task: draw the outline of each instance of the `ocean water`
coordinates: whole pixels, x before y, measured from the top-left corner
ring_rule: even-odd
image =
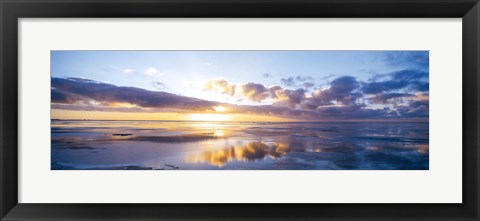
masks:
[[[156,121],[122,121],[52,120],[51,133],[51,170],[58,170],[227,170],[429,170],[429,122],[314,122],[310,123],[302,122],[218,122]]]

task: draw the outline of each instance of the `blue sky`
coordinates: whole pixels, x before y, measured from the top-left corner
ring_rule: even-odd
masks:
[[[339,108],[339,117],[347,117],[349,108],[353,112],[361,110],[376,110],[389,108],[382,113],[359,115],[352,114],[352,117],[404,118],[408,117],[423,118],[428,117],[428,97],[429,55],[428,51],[51,51],[51,69],[52,79],[89,79],[98,83],[120,87],[125,86],[139,88],[154,92],[162,91],[177,95],[233,105],[253,106],[268,105],[312,112],[334,112],[335,108]],[[89,99],[99,99],[82,95],[78,96]],[[100,98],[108,102],[109,98]],[[147,108],[164,108],[159,106]]]

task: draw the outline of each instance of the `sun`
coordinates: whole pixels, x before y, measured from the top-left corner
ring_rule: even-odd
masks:
[[[229,119],[229,117],[225,114],[190,114],[189,117],[190,120],[195,121],[225,121]]]
[[[213,109],[217,112],[222,112],[226,111],[226,108],[222,106],[214,106]]]

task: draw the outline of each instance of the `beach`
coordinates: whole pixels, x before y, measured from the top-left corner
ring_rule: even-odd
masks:
[[[429,170],[429,122],[226,122],[214,121],[210,122],[200,121],[106,121],[84,120],[51,120],[51,170],[58,170]]]

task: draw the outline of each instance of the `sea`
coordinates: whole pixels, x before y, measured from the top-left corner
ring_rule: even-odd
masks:
[[[429,122],[270,122],[176,121],[115,121],[93,120],[51,120],[51,170],[58,170],[429,170]]]

